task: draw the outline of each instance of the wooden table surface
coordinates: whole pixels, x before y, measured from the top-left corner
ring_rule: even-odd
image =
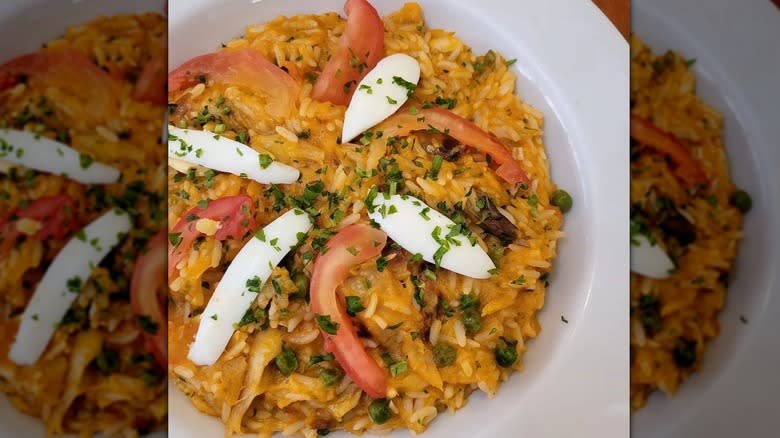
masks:
[[[630,0],[592,0],[598,6],[617,28],[623,36],[627,38],[630,30]],[[773,3],[780,8],[780,0],[769,0]]]
[[[593,0],[593,1],[613,23],[624,37],[628,38],[630,27],[630,0]]]

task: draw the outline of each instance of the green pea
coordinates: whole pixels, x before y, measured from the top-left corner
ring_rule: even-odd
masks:
[[[497,345],[494,353],[497,364],[502,367],[511,367],[517,359],[517,353],[516,349],[517,341],[509,341],[502,337],[501,337]]]
[[[118,370],[120,365],[119,361],[119,357],[116,351],[112,350],[103,350],[97,357],[95,360],[95,363],[99,370],[104,374],[110,374]]]
[[[644,329],[649,336],[653,336],[661,330],[662,322],[660,312],[660,304],[656,296],[651,294],[643,294],[639,300],[638,307],[640,320]]]
[[[323,382],[327,387],[331,387],[339,383],[344,375],[338,369],[330,368],[326,368],[321,371],[320,376]]]
[[[551,200],[551,204],[558,207],[564,213],[568,212],[572,207],[573,201],[570,195],[565,190],[559,189],[552,194]]]
[[[434,361],[438,367],[444,367],[452,365],[455,361],[456,356],[456,352],[454,348],[450,344],[442,342],[438,342],[433,348],[433,353]]]
[[[392,411],[389,407],[389,401],[386,399],[377,399],[370,404],[368,408],[368,413],[370,418],[375,424],[380,425],[385,423],[389,420],[392,415]]]
[[[299,272],[293,275],[292,279],[297,288],[298,292],[301,296],[306,296],[309,292],[309,278],[304,274]]]
[[[283,349],[280,353],[275,359],[275,364],[281,373],[285,375],[290,375],[297,369],[298,365],[298,361],[294,351],[287,349]]]
[[[461,320],[464,326],[467,333],[472,335],[476,333],[481,329],[482,325],[482,320],[479,311],[472,307],[463,310],[461,316]]]
[[[462,310],[479,306],[480,302],[476,295],[471,293],[467,294],[460,295],[460,307]]]
[[[690,368],[695,363],[697,356],[697,351],[696,349],[697,345],[696,341],[690,340],[683,338],[679,338],[673,351],[673,357],[676,364],[683,368]]]
[[[731,195],[730,199],[730,203],[737,208],[744,214],[752,208],[752,199],[750,195],[744,190],[738,189]]]

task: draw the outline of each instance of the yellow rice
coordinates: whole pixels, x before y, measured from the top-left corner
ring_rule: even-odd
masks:
[[[480,59],[452,32],[426,27],[420,6],[411,2],[385,18],[385,55],[402,52],[419,60],[422,77],[414,96],[418,101],[433,101],[437,96],[457,99],[454,111],[496,135],[517,157],[533,182],[529,190],[518,195],[486,165],[484,156],[466,150],[456,162],[444,162],[437,181],[423,177],[432,164],[431,150],[441,144],[441,138],[424,133],[408,136],[409,147],[393,150],[384,140],[338,145],[345,108],[311,99],[312,84],[303,79],[297,100],[298,114],[280,124],[266,116],[256,97],[235,88],[207,82],[183,93],[174,102],[179,105],[172,124],[186,126],[206,104],[215,114],[214,104],[223,96],[232,116],[221,118],[227,129],[221,134],[235,139],[239,131],[247,130],[253,148],[296,167],[303,173],[298,183],[278,186],[285,194],[300,195],[305,185],[320,179],[328,192],[338,193],[353,188],[339,206],[340,214],[322,198],[316,202],[318,228],[338,229],[353,222],[368,223],[363,201],[372,185],[383,184],[384,173],[360,179],[356,170],[378,168],[381,158],[395,159],[404,179],[404,191],[417,194],[429,205],[467,203],[468,193],[477,188],[492,198],[516,227],[519,238],[506,248],[471,222],[471,230],[497,260],[498,274],[486,280],[476,280],[439,269],[435,283],[438,295],[427,297],[427,311],[439,300],[456,308],[460,295],[473,292],[482,302],[482,329],[474,335],[465,335],[459,318],[425,314],[413,298],[412,276],[420,275],[421,263],[408,261],[409,253],[398,249],[386,269],[379,273],[373,260],[354,269],[339,291],[342,295],[358,296],[367,309],[355,316],[355,324],[369,334],[364,342],[370,354],[382,365],[381,352],[409,363],[406,371],[390,379],[395,396],[390,401],[393,418],[381,425],[373,424],[366,412],[372,400],[347,378],[328,388],[318,376],[322,369],[336,367],[335,362],[307,365],[310,356],[323,353],[322,340],[307,301],[290,295],[298,289],[290,279],[295,270],[309,276],[312,266],[301,257],[312,249],[310,236],[294,254],[288,266],[277,267],[272,274],[284,290],[279,295],[270,284],[264,284],[252,308],[267,309],[268,327],[253,323],[236,330],[221,358],[212,366],[195,366],[186,356],[202,311],[226,267],[244,241],[206,239],[188,258],[170,287],[170,377],[199,410],[226,422],[226,435],[242,432],[269,436],[275,432],[313,438],[320,429],[380,433],[399,428],[421,433],[439,413],[464,407],[471,392],[478,389],[492,397],[513,371],[521,371],[526,342],[541,332],[535,314],[544,304],[546,281],[561,233],[562,214],[548,202],[556,187],[551,180],[542,137],[542,114],[513,94],[516,77],[500,55],[480,74],[472,66]],[[344,29],[345,20],[334,13],[277,18],[268,23],[248,25],[243,37],[227,42],[224,51],[251,46],[276,64],[294,63],[304,76],[321,71]],[[281,214],[270,209],[275,201],[268,186],[227,174],[217,174],[209,188],[201,176],[187,177],[169,169],[169,224],[174,224],[199,201],[244,193],[258,201],[256,220],[261,227]],[[493,351],[501,337],[517,341],[518,360],[508,369],[497,366]],[[456,364],[437,369],[430,349],[436,341],[450,343],[458,351]],[[283,346],[294,351],[300,366],[287,378],[271,363]],[[262,372],[260,384],[247,387],[251,373]],[[214,131],[216,122],[207,122],[202,129]],[[526,198],[533,192],[538,198],[538,206]],[[239,398],[250,393],[248,402]]]

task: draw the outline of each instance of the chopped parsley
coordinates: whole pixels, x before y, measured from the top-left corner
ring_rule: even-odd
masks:
[[[338,331],[339,325],[337,322],[332,321],[330,315],[316,315],[315,319],[321,329],[325,332],[331,335],[335,335]]]
[[[361,311],[365,310],[365,306],[363,305],[359,296],[346,296],[345,299],[347,312],[350,316],[354,316]]]
[[[437,180],[439,172],[441,168],[443,161],[443,157],[440,155],[434,155],[429,175],[433,180]]]
[[[151,335],[155,335],[157,333],[159,326],[150,316],[146,315],[139,315],[137,318],[139,325],[144,332]]]
[[[392,80],[393,84],[397,85],[407,90],[407,96],[409,99],[413,95],[417,85],[411,82],[410,82],[399,76],[393,76]]]
[[[93,158],[90,156],[83,153],[79,155],[79,160],[80,166],[82,169],[86,169],[90,167],[93,162]]]
[[[246,281],[246,288],[249,292],[253,292],[257,293],[260,291],[261,283],[259,276],[254,276]]]
[[[395,377],[403,373],[407,370],[407,362],[405,361],[401,361],[391,365],[389,368],[391,376]]]
[[[308,361],[309,365],[313,365],[322,362],[332,361],[336,359],[333,353],[326,353],[328,354],[324,354],[314,355],[310,356]]]
[[[261,169],[265,169],[269,167],[273,161],[273,160],[269,155],[265,154],[261,154],[258,156],[259,164]]]
[[[83,284],[82,278],[78,276],[74,276],[66,281],[66,288],[69,292],[76,293],[80,292],[81,288]]]

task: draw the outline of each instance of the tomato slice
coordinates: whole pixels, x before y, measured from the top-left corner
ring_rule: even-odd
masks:
[[[145,344],[145,348],[153,353],[161,367],[167,368],[167,307],[165,269],[167,256],[165,231],[163,230],[148,242],[144,253],[137,258],[131,279],[130,287],[131,293],[131,307],[133,311],[139,318],[143,317],[148,318],[148,322],[154,325],[142,326]]]
[[[709,185],[709,180],[700,164],[693,156],[688,149],[673,136],[662,131],[649,121],[632,114],[630,121],[630,136],[635,140],[654,149],[658,152],[669,156],[676,166],[674,171],[675,175],[688,184],[693,186],[698,185]]]
[[[73,232],[79,224],[75,219],[75,204],[71,196],[64,195],[44,196],[31,201],[26,207],[17,209],[5,218],[0,219],[0,254],[4,254],[11,249],[18,237],[23,234],[17,228],[18,219],[29,219],[39,222],[41,226],[34,235],[35,239],[42,241],[50,238],[61,239]]]
[[[75,49],[59,49],[42,51],[20,56],[9,61],[0,66],[0,77],[11,78],[1,82],[12,84],[23,81],[34,87],[42,89],[54,87],[64,94],[83,103],[77,107],[89,108],[89,111],[79,112],[79,118],[88,123],[96,123],[115,114],[119,106],[118,96],[120,85],[118,81],[91,61],[86,55]]]
[[[403,108],[399,112],[389,118],[375,129],[384,133],[384,137],[404,136],[413,131],[426,130],[447,134],[462,143],[490,156],[499,166],[496,171],[497,175],[511,184],[523,183],[530,186],[530,179],[517,161],[506,147],[500,143],[496,137],[486,132],[473,123],[451,111],[439,108],[422,109],[416,114],[411,114]]]
[[[312,93],[313,98],[320,101],[328,101],[337,105],[347,105],[358,84],[367,73],[375,67],[384,54],[384,24],[374,7],[367,0],[347,0],[344,7],[344,11],[347,16],[347,22],[345,30],[339,41],[338,47],[326,65],[315,83]]]
[[[3,72],[0,76],[0,91],[13,87],[19,83],[19,78],[14,76],[8,72]]]
[[[215,234],[215,238],[221,241],[231,238],[236,239],[240,238],[248,231],[254,229],[255,224],[254,217],[254,206],[252,198],[246,195],[237,195],[225,197],[210,201],[206,207],[196,206],[189,210],[176,224],[170,231],[168,247],[168,282],[172,281],[178,264],[193,245],[196,239],[203,234],[195,228],[198,219],[206,218],[221,222]]]
[[[298,84],[285,71],[268,61],[258,52],[250,47],[237,50],[225,50],[198,56],[186,62],[168,74],[169,101],[173,101],[172,94],[193,86],[203,80],[240,86],[265,95],[268,100],[266,109],[271,117],[288,117],[295,108],[295,102],[298,92]]]
[[[163,38],[159,48],[145,65],[134,86],[132,97],[136,100],[150,102],[156,104],[163,105],[167,103],[166,87],[167,53],[167,38]]]
[[[368,225],[360,224],[353,224],[342,229],[327,242],[328,251],[315,258],[310,285],[310,300],[312,309],[316,315],[328,316],[332,322],[338,324],[335,336],[320,328],[325,341],[325,350],[333,353],[341,367],[360,388],[373,398],[387,397],[388,375],[365,350],[348,315],[345,310],[343,300],[337,297],[336,288],[345,281],[351,268],[380,255],[388,236],[383,232]]]

